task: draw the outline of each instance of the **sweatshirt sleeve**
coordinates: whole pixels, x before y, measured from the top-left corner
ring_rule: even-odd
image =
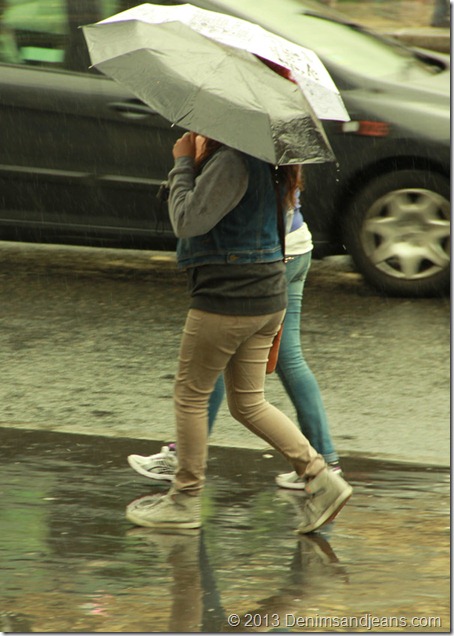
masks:
[[[245,161],[237,151],[227,148],[220,148],[208,161],[199,175],[195,178],[195,168],[193,159],[189,157],[183,157],[176,159],[174,167],[169,174],[169,216],[175,235],[179,238],[187,238],[205,234],[213,228],[227,213],[234,209],[245,194],[248,184],[248,169]]]

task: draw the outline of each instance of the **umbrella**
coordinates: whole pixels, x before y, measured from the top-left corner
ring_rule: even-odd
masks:
[[[274,164],[317,163],[334,160],[334,155],[321,124],[299,86],[278,75],[248,51],[217,42],[193,30],[190,26],[175,20],[153,23],[148,20],[140,20],[137,14],[130,20],[131,12],[124,12],[107,20],[83,28],[93,65],[107,75],[128,88],[139,98],[174,124],[210,137],[237,149]],[[155,5],[143,5],[137,8],[155,9]]]
[[[327,70],[315,52],[292,42],[248,21],[228,15],[202,9],[190,4],[168,6],[143,4],[108,18],[103,22],[111,22],[121,20],[139,20],[149,23],[160,23],[174,21],[182,22],[201,34],[223,44],[245,50],[290,70],[293,78],[297,82],[319,118],[328,120],[349,121],[350,118],[339,92]]]

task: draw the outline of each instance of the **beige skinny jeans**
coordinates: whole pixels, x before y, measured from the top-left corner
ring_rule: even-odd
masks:
[[[264,387],[269,349],[284,317],[285,311],[259,316],[236,316],[215,314],[191,308],[188,313],[183,332],[174,395],[176,413],[178,464],[174,486],[195,495],[202,487],[205,479],[208,429],[208,401],[220,372],[224,374],[228,406],[233,417],[284,455],[299,475],[314,476],[327,465],[322,456],[317,453],[293,422],[284,414],[265,400]]]

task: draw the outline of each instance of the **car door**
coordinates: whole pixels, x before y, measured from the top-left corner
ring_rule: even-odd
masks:
[[[40,31],[32,32],[30,23],[22,26],[17,15],[13,36],[17,55],[3,53],[0,65],[0,220],[2,227],[14,227],[16,233],[27,229],[44,238],[53,234],[80,239],[125,242],[173,237],[165,210],[154,196],[172,164],[171,149],[174,141],[180,132],[114,82],[89,69],[87,53],[80,28],[61,33],[61,25],[46,28],[45,15],[55,17],[55,11],[41,16]],[[60,7],[71,26],[80,25],[101,17],[99,11],[93,13],[96,2],[85,3],[91,10],[83,12],[84,2],[65,2],[61,0]],[[36,0],[36,4],[42,7],[46,0]],[[14,9],[17,5],[16,1],[10,5]]]

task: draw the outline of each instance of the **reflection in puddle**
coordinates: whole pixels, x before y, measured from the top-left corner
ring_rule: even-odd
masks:
[[[203,496],[203,530],[176,534],[165,534],[132,526],[123,518],[126,503],[150,491],[148,482],[134,475],[125,462],[126,455],[137,447],[137,441],[2,429],[3,444],[0,471],[2,501],[0,551],[3,606],[2,625],[4,632],[206,632],[311,631],[300,622],[315,619],[326,623],[315,631],[365,631],[363,624],[330,630],[325,621],[366,617],[399,617],[400,623],[385,631],[449,631],[449,473],[441,471],[348,459],[344,463],[347,475],[355,490],[352,499],[337,520],[318,534],[299,536],[294,533],[301,501],[300,493],[275,489],[272,477],[286,466],[280,458],[266,459],[255,451],[211,448],[208,484]],[[423,625],[427,617],[439,617],[439,624]],[[408,623],[416,617],[422,621],[418,630]],[[150,453],[159,450],[160,444],[151,442]]]

